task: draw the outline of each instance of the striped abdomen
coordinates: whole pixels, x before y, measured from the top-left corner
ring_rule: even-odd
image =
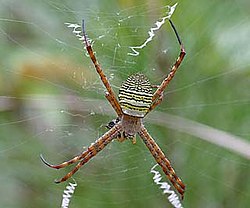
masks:
[[[129,115],[139,117],[144,117],[145,115],[148,111],[152,103],[152,96],[153,96],[151,84],[145,75],[137,73],[137,74],[132,75],[124,82],[120,88],[118,98],[119,96],[119,102],[121,106],[123,113]]]

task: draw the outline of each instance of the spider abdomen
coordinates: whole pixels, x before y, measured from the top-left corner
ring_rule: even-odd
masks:
[[[145,75],[138,73],[133,75],[132,75],[124,82],[120,88],[118,98],[119,96],[119,102],[121,106],[123,113],[129,115],[137,117],[144,117],[145,115],[148,111],[152,103],[152,96],[153,96],[151,84]]]

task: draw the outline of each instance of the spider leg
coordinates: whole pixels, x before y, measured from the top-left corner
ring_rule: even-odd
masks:
[[[94,156],[96,155],[94,154],[89,154],[79,162],[72,170],[63,177],[61,179],[57,179],[53,182],[58,183],[60,183],[65,181],[71,177],[72,177],[73,174],[77,172],[80,168],[82,166],[86,163]]]
[[[88,154],[88,151],[86,151],[82,153],[81,154],[74,157],[73,159],[69,160],[57,165],[53,165],[46,161],[44,158],[42,154],[40,154],[40,158],[44,164],[51,168],[58,169],[60,169],[70,165],[77,162],[83,158]]]
[[[73,175],[80,167],[86,163],[94,156],[100,151],[108,144],[117,136],[117,134],[121,128],[121,124],[119,123],[118,123],[114,126],[102,136],[98,139],[92,144],[88,147],[88,149],[79,155],[70,160],[64,162],[58,165],[52,165],[45,161],[45,160],[42,155],[40,156],[42,161],[48,166],[52,168],[59,169],[69,165],[76,162],[80,161],[72,171],[71,171],[62,178],[59,180],[55,180],[56,183],[59,183],[65,181]]]
[[[164,97],[163,92],[162,92],[159,98],[153,102],[149,109],[148,110],[147,114],[151,111],[162,102],[163,98]]]
[[[87,38],[86,31],[85,33],[84,19],[82,22],[82,31],[86,47],[88,53],[96,69],[96,70],[100,77],[103,83],[107,90],[108,96],[108,98],[106,95],[106,97],[111,104],[112,107],[114,108],[118,115],[122,115],[122,111],[118,101],[116,97],[106,76],[101,68],[101,67],[97,60],[90,44]]]
[[[166,157],[160,148],[153,139],[147,131],[145,127],[143,125],[140,132],[138,132],[140,136],[154,157],[157,162],[161,167],[164,172],[173,185],[180,194],[183,200],[185,190],[185,186],[181,180],[176,174],[173,168],[172,167],[170,162]]]
[[[186,53],[184,47],[183,43],[182,43],[180,38],[174,25],[170,18],[169,20],[170,24],[172,28],[173,29],[181,48],[180,49],[180,53],[176,61],[172,67],[169,73],[162,82],[155,92],[154,91],[153,98],[152,97],[153,104],[151,105],[156,105],[152,108],[154,108],[161,102],[155,102],[155,100],[159,99],[168,85],[169,83],[173,78],[176,72],[184,58]]]
[[[116,101],[115,103],[113,97],[107,92],[106,91],[105,96],[110,103],[113,108],[116,112],[119,118],[120,117],[122,116],[122,111],[120,111],[120,105],[117,106],[117,105]]]

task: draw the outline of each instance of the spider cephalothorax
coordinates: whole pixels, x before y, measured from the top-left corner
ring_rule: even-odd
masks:
[[[108,144],[115,139],[122,141],[126,139],[132,139],[132,142],[135,143],[135,137],[137,133],[141,138],[153,156],[173,185],[178,191],[183,199],[185,188],[185,186],[181,180],[176,174],[169,161],[142,123],[142,119],[151,111],[160,104],[163,98],[163,93],[165,89],[174,76],[185,55],[184,47],[170,18],[169,21],[174,31],[181,48],[180,54],[175,63],[172,67],[169,73],[163,80],[159,86],[156,86],[155,92],[152,92],[152,87],[145,75],[139,73],[129,76],[127,80],[122,85],[119,91],[118,101],[107,78],[101,68],[97,60],[90,44],[86,36],[84,28],[84,21],[82,25],[84,41],[85,41],[87,51],[107,91],[105,95],[107,99],[117,114],[117,119],[112,120],[107,126],[109,130],[88,147],[87,149],[72,159],[57,165],[51,165],[41,156],[42,161],[48,166],[52,168],[59,169],[74,163],[78,162],[75,168],[61,179],[54,181],[58,183],[65,181],[71,177],[78,169],[86,163],[99,152]]]

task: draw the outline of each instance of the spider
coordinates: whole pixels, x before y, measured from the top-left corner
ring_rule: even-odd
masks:
[[[114,139],[116,139],[121,142],[127,139],[131,139],[134,145],[136,142],[136,133],[140,136],[143,141],[172,184],[180,194],[183,200],[185,189],[185,185],[177,175],[172,167],[170,162],[166,157],[163,152],[148,132],[143,123],[143,118],[151,111],[163,101],[163,93],[167,86],[174,76],[186,53],[183,45],[175,27],[172,21],[169,19],[170,24],[177,38],[180,48],[180,53],[176,61],[167,76],[163,80],[159,86],[155,86],[151,85],[147,77],[141,73],[137,73],[128,77],[128,78],[121,86],[119,90],[119,94],[117,99],[111,86],[96,58],[86,34],[84,24],[84,19],[82,22],[82,32],[87,51],[94,65],[97,72],[107,91],[106,91],[105,96],[117,114],[117,119],[111,121],[107,126],[109,130],[88,147],[85,151],[74,157],[74,158],[57,165],[53,165],[47,162],[42,155],[40,155],[41,161],[51,168],[58,169],[63,168],[77,162],[79,163],[72,170],[59,180],[55,180],[55,183],[60,183],[65,181],[68,179],[93,157]],[[157,89],[153,92],[153,88]]]

